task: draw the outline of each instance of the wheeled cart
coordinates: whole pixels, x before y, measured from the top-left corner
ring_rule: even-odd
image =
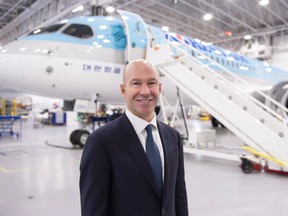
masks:
[[[270,156],[256,151],[250,148],[245,146],[244,149],[253,154],[249,155],[246,155],[240,156],[241,162],[242,160],[241,168],[244,173],[252,173],[253,171],[268,172],[281,174],[288,175],[288,168],[287,163],[277,159]]]
[[[18,139],[21,135],[22,129],[22,125],[21,116],[0,116],[0,137],[6,134],[11,136],[16,135]],[[16,121],[19,121],[19,130],[17,131],[14,130],[14,125]]]

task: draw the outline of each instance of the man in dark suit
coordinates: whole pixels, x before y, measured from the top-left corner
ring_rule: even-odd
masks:
[[[179,134],[176,130],[157,120],[154,111],[156,105],[161,91],[161,86],[159,74],[154,66],[144,60],[134,60],[127,65],[123,77],[123,84],[120,86],[122,94],[125,98],[127,107],[124,114],[115,120],[95,130],[89,137],[85,145],[81,161],[80,170],[80,183],[81,205],[82,216],[158,216],[162,215],[169,216],[188,216],[187,198],[184,174],[183,151],[181,139]],[[147,131],[149,126],[150,132]],[[150,150],[152,145],[153,150]]]

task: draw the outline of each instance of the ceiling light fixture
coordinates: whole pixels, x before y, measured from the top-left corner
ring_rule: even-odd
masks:
[[[66,19],[62,20],[61,19],[61,23],[67,23],[69,21]]]
[[[79,5],[81,6],[78,6],[71,11],[74,13],[79,11],[83,11],[84,10],[84,6],[83,5]]]
[[[37,34],[41,32],[41,29],[36,29],[38,30],[34,30],[33,33],[33,34]]]
[[[250,35],[245,35],[244,38],[245,40],[249,40],[253,37]]]
[[[109,13],[113,13],[115,10],[115,8],[111,6],[107,6],[109,7],[106,7],[106,11]]]
[[[204,20],[207,21],[211,20],[213,16],[211,15],[213,14],[205,14],[203,17]]]
[[[269,0],[262,0],[258,3],[262,6],[265,6],[269,4]]]

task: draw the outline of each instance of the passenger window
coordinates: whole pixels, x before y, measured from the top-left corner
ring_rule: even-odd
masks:
[[[63,32],[65,34],[80,38],[88,38],[93,36],[93,32],[89,25],[76,24],[72,24],[66,28]]]

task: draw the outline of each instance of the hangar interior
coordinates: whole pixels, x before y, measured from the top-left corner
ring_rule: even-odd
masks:
[[[205,1],[199,0],[85,0],[13,0],[0,0],[0,53],[5,46],[19,37],[28,34],[39,27],[51,25],[57,21],[74,17],[102,14],[117,15],[116,11],[109,14],[105,9],[109,6],[119,10],[129,11],[140,15],[147,23],[161,28],[165,26],[171,31],[217,46],[248,57],[257,59],[285,70],[288,66],[287,60],[288,22],[288,0],[229,0],[225,1],[209,0]],[[13,88],[4,87],[0,85],[0,102],[1,117],[13,116],[6,125],[0,127],[7,133],[0,136],[0,185],[1,189],[0,204],[0,215],[14,216],[19,215],[80,215],[80,202],[78,185],[79,173],[79,164],[83,148],[70,144],[71,132],[83,125],[84,117],[71,112],[63,112],[64,101],[60,99],[48,98],[28,95]],[[188,123],[187,129],[198,127],[207,133],[197,135],[200,140],[202,135],[205,143],[199,148],[218,147],[226,156],[220,160],[214,153],[205,154],[192,152],[187,148],[185,154],[185,167],[190,215],[217,215],[221,216],[251,214],[266,216],[279,215],[287,215],[286,176],[267,172],[263,169],[248,175],[240,170],[241,162],[238,155],[243,153],[243,149],[237,148],[244,142],[227,128],[219,126],[215,129],[211,125],[211,119],[206,110],[198,106],[187,107]],[[185,129],[180,121],[175,123],[177,130],[185,133]],[[105,123],[98,121],[98,125],[88,125],[88,131]],[[109,107],[112,111],[116,107]],[[106,110],[105,105],[101,110]],[[212,140],[207,140],[210,135]],[[20,120],[17,116],[23,116]]]
[[[198,0],[183,1],[173,0],[151,0],[147,1],[135,0],[124,1],[118,0],[84,0],[78,1],[74,0],[70,1],[64,0],[24,0],[14,1],[2,0],[0,3],[0,45],[4,45],[20,36],[29,33],[36,28],[50,24],[62,19],[78,16],[88,16],[92,14],[93,6],[104,6],[102,7],[112,6],[117,9],[130,11],[138,14],[143,17],[146,23],[160,27],[164,26],[168,26],[171,31],[214,44],[232,51],[237,51],[243,54],[261,59],[270,60],[274,63],[272,53],[285,52],[285,44],[288,26],[287,17],[288,2],[284,0],[270,1],[270,4],[265,5],[265,1],[254,0],[250,1],[246,0],[242,1],[229,0],[220,2],[215,0],[204,1]],[[210,13],[213,17],[211,20],[204,21],[203,16]],[[244,40],[244,35],[252,35],[251,40]],[[274,59],[276,66],[281,63]],[[97,11],[95,7],[93,12]],[[263,1],[263,5],[259,4]]]

